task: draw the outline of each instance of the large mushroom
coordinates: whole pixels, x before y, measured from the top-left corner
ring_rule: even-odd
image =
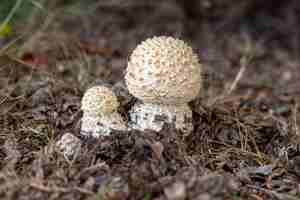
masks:
[[[127,86],[130,93],[141,101],[134,105],[130,112],[130,127],[134,129],[144,130],[149,129],[156,131],[160,131],[165,123],[174,123],[176,128],[185,133],[189,133],[193,130],[192,119],[192,112],[187,103],[198,96],[202,84],[201,71],[201,66],[196,55],[193,51],[191,47],[181,40],[170,37],[161,36],[151,38],[146,40],[137,46],[130,57],[126,71],[125,80]]]

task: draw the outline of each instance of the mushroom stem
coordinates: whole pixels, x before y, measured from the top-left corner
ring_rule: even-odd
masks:
[[[111,115],[97,116],[96,114],[85,112],[83,115],[81,123],[81,135],[87,136],[91,136],[95,138],[99,138],[101,136],[109,136],[113,130],[119,130],[123,131],[127,130],[127,128],[120,114],[116,112],[109,114]]]
[[[188,133],[193,130],[192,117],[192,112],[187,104],[177,104],[173,105],[149,103],[138,103],[133,106],[130,112],[130,118],[131,120],[129,124],[130,128],[135,129],[142,130],[146,130],[148,129],[156,131],[161,131],[165,124],[174,124],[176,129],[180,130],[184,133]]]

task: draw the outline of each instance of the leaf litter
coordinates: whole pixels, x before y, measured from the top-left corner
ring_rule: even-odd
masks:
[[[247,77],[235,78],[239,70],[235,67],[243,55],[243,37],[239,35],[232,36],[231,43],[220,50],[227,53],[221,54],[218,46],[209,43],[211,50],[200,49],[199,55],[204,63],[205,93],[191,104],[195,129],[191,134],[184,134],[174,128],[174,124],[167,124],[161,132],[145,131],[114,132],[111,136],[99,139],[85,138],[79,134],[81,113],[80,108],[80,100],[85,89],[92,85],[105,83],[114,89],[121,103],[120,113],[128,119],[127,113],[136,100],[127,92],[122,79],[124,67],[126,66],[126,56],[138,41],[140,35],[147,36],[143,32],[145,24],[137,24],[134,30],[121,30],[117,27],[109,27],[107,32],[118,30],[123,34],[124,38],[117,34],[109,38],[109,34],[91,33],[94,37],[85,38],[85,34],[73,34],[69,39],[65,33],[56,33],[41,35],[33,40],[36,44],[30,44],[23,55],[18,58],[9,54],[0,57],[1,68],[0,89],[0,199],[105,199],[109,200],[130,199],[167,199],[172,200],[195,199],[203,200],[242,199],[300,199],[300,162],[299,107],[299,93],[297,84],[292,83],[298,71],[291,60],[282,79],[280,73],[272,73],[271,80],[265,77],[253,74],[260,74],[260,67],[246,68]],[[78,154],[69,162],[55,150],[55,144],[67,132],[79,137],[83,145]],[[266,67],[287,64],[280,60],[286,56],[281,54],[277,60],[266,52],[267,47],[255,46],[256,50],[252,65],[262,65],[259,58],[265,58]],[[175,29],[179,35],[182,31],[179,21],[183,18],[176,6],[171,4],[178,14],[166,27],[159,26],[151,30],[157,33],[165,27],[168,31]],[[239,81],[230,93],[219,98],[220,92],[226,90],[235,79]],[[157,13],[156,18],[165,14],[153,5]],[[269,86],[278,78],[278,88]],[[123,15],[116,10],[115,16]],[[72,20],[66,17],[66,21],[71,24]],[[192,36],[193,41],[199,41]],[[292,86],[285,89],[285,85]]]

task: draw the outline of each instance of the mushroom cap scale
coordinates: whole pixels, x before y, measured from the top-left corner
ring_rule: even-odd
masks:
[[[181,40],[172,38],[172,37],[161,36],[148,39],[137,46],[130,57],[127,68],[125,78],[126,84],[130,93],[144,102],[151,103],[176,104],[186,103],[192,100],[198,96],[201,86],[202,81],[201,76],[201,66],[196,55],[191,48],[186,43]]]
[[[118,109],[119,105],[118,99],[117,98],[113,92],[113,91],[108,88],[104,86],[95,86],[93,87],[88,89],[85,93],[82,99],[81,104],[81,108],[84,112],[93,113],[99,116],[106,115],[108,115],[114,112]]]

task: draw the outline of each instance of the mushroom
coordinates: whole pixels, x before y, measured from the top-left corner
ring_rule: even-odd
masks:
[[[101,136],[106,136],[110,135],[113,130],[117,130],[121,131],[123,130],[127,130],[127,127],[121,115],[117,112],[118,106],[119,108],[119,103],[115,95],[112,90],[104,86],[94,86],[86,91],[82,99],[81,105],[81,109],[83,112],[83,116],[81,120],[81,134],[85,136],[91,136],[97,138]]]
[[[81,142],[79,138],[70,133],[66,133],[58,140],[56,144],[56,148],[57,152],[61,154],[69,161],[73,160],[79,153],[81,149]]]
[[[149,38],[143,42],[134,49],[128,63],[125,76],[125,81],[130,93],[142,102],[135,104],[130,111],[130,128],[141,130],[150,129],[156,131],[160,131],[165,123],[174,123],[176,128],[185,133],[189,133],[193,130],[192,119],[192,112],[187,103],[198,96],[202,84],[201,71],[201,66],[196,55],[193,51],[191,47],[187,45],[184,41],[170,37],[164,36]]]

